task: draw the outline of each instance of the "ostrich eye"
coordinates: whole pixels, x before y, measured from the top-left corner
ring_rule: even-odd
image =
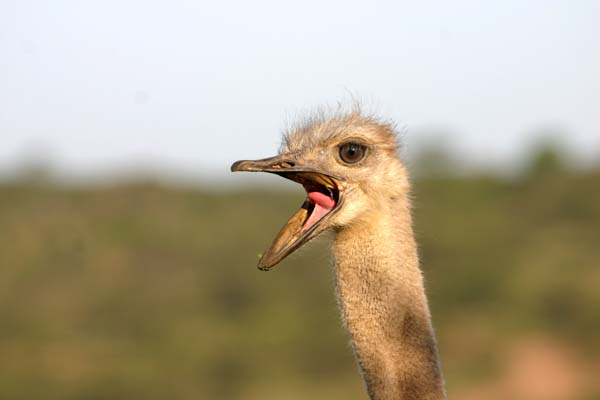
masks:
[[[353,142],[349,142],[343,144],[339,146],[339,151],[340,157],[345,163],[352,164],[356,163],[360,161],[364,158],[366,151],[366,147],[361,144]]]

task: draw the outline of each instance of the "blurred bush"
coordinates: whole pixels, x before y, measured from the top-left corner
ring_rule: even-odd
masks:
[[[151,183],[134,183],[110,188],[70,189],[42,183],[25,179],[0,185],[0,398],[13,399],[331,399],[366,398],[338,315],[326,239],[298,252],[269,274],[254,269],[257,256],[304,198],[300,188],[296,194],[262,189],[222,192],[167,188]],[[600,399],[600,344],[600,245],[600,170],[570,171],[555,153],[542,152],[533,156],[529,167],[518,180],[478,175],[454,177],[438,173],[422,176],[414,185],[416,231],[450,397],[465,399]]]

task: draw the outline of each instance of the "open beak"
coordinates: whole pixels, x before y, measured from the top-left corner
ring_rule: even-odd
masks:
[[[307,197],[298,211],[290,218],[277,235],[270,246],[258,261],[258,268],[262,270],[268,270],[280,262],[288,255],[325,230],[328,226],[324,222],[339,209],[343,200],[343,182],[341,178],[335,177],[313,168],[300,164],[297,160],[289,158],[284,155],[258,160],[243,160],[235,162],[231,167],[232,172],[242,171],[274,173],[303,185],[307,193]]]

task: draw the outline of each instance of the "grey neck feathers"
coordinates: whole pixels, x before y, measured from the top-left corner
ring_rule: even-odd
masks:
[[[346,327],[351,336],[354,351],[371,400],[422,400],[445,399],[445,395],[434,335],[413,235],[408,200],[396,200],[388,210],[372,212],[363,220],[337,232],[334,247],[336,282],[338,298]]]

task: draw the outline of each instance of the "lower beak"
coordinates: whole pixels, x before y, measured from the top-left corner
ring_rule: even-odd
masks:
[[[322,223],[336,211],[341,203],[341,180],[309,167],[301,165],[296,161],[282,155],[258,160],[243,160],[235,162],[231,167],[232,172],[242,171],[274,173],[302,184],[308,192],[312,190],[328,191],[331,195],[332,206],[319,220],[310,217],[319,206],[310,201],[308,196],[298,211],[290,218],[277,235],[270,246],[261,257],[258,263],[258,268],[262,270],[268,270],[277,264],[294,251],[318,235],[326,229],[326,224]]]

